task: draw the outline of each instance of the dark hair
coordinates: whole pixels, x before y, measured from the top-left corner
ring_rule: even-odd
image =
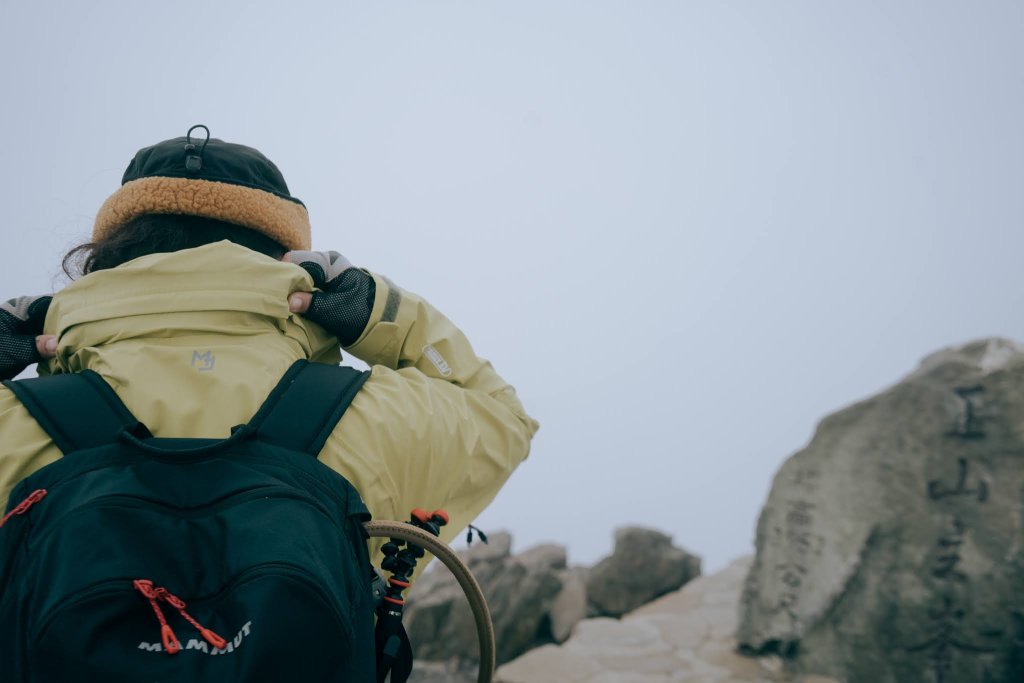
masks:
[[[136,258],[149,254],[173,252],[227,240],[279,260],[288,250],[272,239],[252,229],[210,218],[176,214],[145,214],[134,219],[101,240],[80,245],[69,251],[63,259],[63,270],[70,278],[116,267]]]

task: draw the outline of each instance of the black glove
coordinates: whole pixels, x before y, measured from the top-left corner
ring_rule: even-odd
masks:
[[[369,320],[375,296],[375,283],[372,276],[354,267],[345,257],[334,251],[326,252],[292,251],[286,255],[285,260],[298,265],[307,271],[312,277],[315,287],[322,291],[313,293],[308,309],[302,315],[335,335],[344,347],[354,343],[361,335]]]
[[[42,358],[37,347],[36,337],[42,334],[43,326],[52,296],[19,297],[0,304],[0,379],[10,379],[16,376],[31,364],[39,362]]]

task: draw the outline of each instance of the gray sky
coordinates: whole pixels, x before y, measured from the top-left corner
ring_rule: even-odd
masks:
[[[569,544],[571,562],[591,563],[610,550],[613,528],[631,522],[664,529],[714,569],[751,549],[757,514],[780,462],[806,443],[821,416],[892,384],[932,350],[991,334],[1023,340],[1024,240],[1024,4],[1017,2],[534,2],[246,3],[0,2],[0,185],[5,195],[3,297],[42,292],[59,285],[59,255],[87,237],[97,208],[114,189],[135,150],[204,123],[220,138],[257,147],[274,160],[311,211],[315,248],[333,249],[427,297],[466,331],[480,354],[491,359],[543,425],[530,456],[478,525],[513,530],[518,548],[549,539]]]

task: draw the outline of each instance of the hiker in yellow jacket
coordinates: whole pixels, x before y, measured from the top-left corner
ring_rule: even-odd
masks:
[[[21,297],[0,306],[0,378],[11,378],[35,361],[41,374],[94,370],[108,382],[131,412],[158,437],[226,438],[231,427],[248,421],[289,366],[299,359],[338,364],[341,348],[370,365],[372,373],[320,453],[320,460],[347,478],[357,488],[375,519],[407,519],[411,508],[446,508],[451,520],[441,537],[448,542],[490,503],[513,470],[527,455],[537,423],[526,414],[513,388],[477,355],[461,331],[423,299],[376,274],[356,268],[336,252],[310,252],[310,228],[305,206],[291,195],[277,167],[256,150],[214,139],[199,140],[187,135],[139,151],[125,172],[123,183],[98,212],[92,242],[71,252],[65,269],[77,262],[85,275],[52,297]],[[17,482],[62,455],[9,389],[0,386],[0,505]]]

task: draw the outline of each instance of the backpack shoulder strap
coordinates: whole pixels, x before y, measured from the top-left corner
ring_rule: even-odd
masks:
[[[256,430],[256,437],[262,442],[305,453],[317,457],[334,428],[370,375],[370,371],[359,371],[349,367],[328,365],[300,360],[291,366],[248,425]]]
[[[145,432],[144,426],[133,416],[110,386],[95,372],[86,370],[79,373],[48,376],[17,381],[3,380],[3,385],[10,389],[64,454],[87,449],[115,442],[122,431]]]

